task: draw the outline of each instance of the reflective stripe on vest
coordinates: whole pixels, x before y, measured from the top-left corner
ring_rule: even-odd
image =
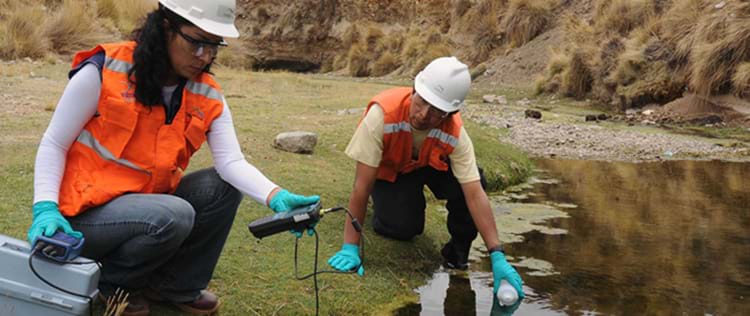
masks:
[[[431,129],[427,134],[420,149],[418,160],[412,160],[413,135],[411,126],[409,122],[409,113],[413,88],[403,87],[386,90],[375,96],[368,104],[367,111],[375,104],[380,105],[384,113],[383,138],[383,155],[377,171],[377,178],[393,182],[399,173],[408,173],[415,169],[429,165],[437,170],[448,171],[448,157],[453,151],[458,142],[458,137],[461,131],[462,121],[458,112],[442,122],[438,128]]]
[[[411,132],[411,127],[409,123],[404,121],[405,122],[384,124],[384,134],[388,134],[402,132]]]
[[[222,99],[221,94],[215,89],[208,85],[189,80],[185,87],[191,92],[195,94],[202,95],[210,99],[221,101]],[[130,63],[107,56],[105,60],[104,66],[109,70],[116,72],[127,74],[131,69],[134,66]]]
[[[90,208],[102,205],[121,195],[131,193],[157,193],[168,194],[175,191],[188,167],[190,158],[206,142],[208,131],[213,121],[220,116],[224,108],[223,99],[219,86],[210,74],[203,73],[185,83],[185,88],[175,93],[182,93],[181,103],[173,121],[165,123],[166,112],[162,106],[146,106],[138,102],[134,95],[135,87],[127,74],[134,68],[133,55],[136,45],[135,41],[100,45],[89,51],[80,52],[74,56],[72,67],[76,67],[92,56],[104,51],[105,56],[102,74],[102,84],[96,113],[86,124],[68,151],[64,174],[60,186],[59,205],[61,213],[66,216],[74,216]]]
[[[456,147],[458,140],[457,138],[451,135],[446,133],[439,129],[433,129],[428,133],[427,137],[430,137],[435,138],[439,141],[443,143],[447,144],[453,147]]]
[[[104,66],[109,70],[116,72],[124,73],[127,74],[133,66],[132,64],[127,62],[112,58],[108,56],[105,56],[105,61]]]
[[[108,149],[100,144],[89,131],[84,129],[78,137],[77,140],[80,143],[90,148],[100,157],[105,160],[111,161],[127,167],[133,169],[150,174],[149,171],[139,167],[135,164],[125,159],[119,159],[114,156]]]

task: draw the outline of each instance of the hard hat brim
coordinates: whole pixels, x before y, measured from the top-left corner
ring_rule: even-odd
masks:
[[[440,97],[431,91],[426,85],[422,76],[422,71],[415,77],[415,89],[418,94],[426,101],[431,105],[447,113],[454,112],[459,110],[463,104],[463,102],[457,106],[455,106],[446,102]]]
[[[166,8],[190,22],[197,27],[211,34],[225,38],[239,38],[239,32],[233,23],[222,23],[197,17],[191,14],[186,10],[171,3],[163,3]]]
[[[212,21],[204,20],[189,21],[192,23],[201,29],[211,34],[225,38],[239,38],[239,32],[236,27],[232,24],[217,23]]]

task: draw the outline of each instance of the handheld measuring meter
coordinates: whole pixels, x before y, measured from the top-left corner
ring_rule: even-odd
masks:
[[[308,205],[286,212],[280,212],[273,215],[258,219],[248,224],[249,231],[258,239],[278,233],[291,230],[300,231],[307,229],[312,231],[315,237],[315,250],[314,271],[307,275],[300,277],[297,271],[297,241],[301,238],[298,236],[295,240],[294,268],[296,280],[303,280],[313,276],[315,287],[316,309],[316,316],[319,312],[317,275],[323,273],[357,273],[353,270],[348,272],[324,270],[326,271],[318,271],[318,235],[313,226],[326,214],[344,209],[351,219],[351,224],[357,232],[362,233],[362,227],[355,217],[351,213],[348,209],[342,207],[338,207],[322,209],[320,200],[316,203]],[[364,241],[362,240],[361,257],[364,263]]]
[[[33,249],[40,245],[40,250],[45,256],[54,260],[65,262],[70,261],[78,257],[81,253],[85,238],[81,238],[79,239],[66,234],[58,230],[53,236],[49,237],[41,235],[36,239]]]
[[[258,239],[281,232],[292,230],[300,231],[308,228],[319,221],[321,217],[321,201],[286,212],[280,212],[273,215],[261,218],[251,222],[248,226],[251,233]]]

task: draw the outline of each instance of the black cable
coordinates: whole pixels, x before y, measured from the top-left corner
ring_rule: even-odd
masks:
[[[79,294],[74,292],[69,291],[58,286],[53,284],[41,276],[35,269],[33,265],[33,259],[38,252],[44,245],[39,242],[34,248],[29,257],[28,263],[30,269],[35,276],[40,280],[51,287],[67,294],[87,299],[89,307],[89,315],[93,316],[93,299],[87,295],[83,294]],[[55,258],[51,257],[45,255],[45,258],[49,259],[58,263],[69,264],[89,264],[96,263],[99,265],[97,261],[83,262],[76,262],[60,260]]]
[[[317,277],[318,274],[328,273],[337,274],[349,274],[356,273],[364,265],[364,245],[365,243],[363,238],[360,239],[360,258],[361,256],[360,264],[351,271],[325,270],[318,271],[319,236],[313,226],[309,228],[315,236],[314,264],[314,268],[312,273],[300,277],[298,274],[298,250],[299,238],[295,238],[294,263],[294,268],[295,278],[298,280],[305,280],[313,276],[315,293],[316,311],[315,315],[319,315],[319,291]],[[356,231],[361,233],[362,228],[354,216],[350,212],[349,210],[343,207],[336,207],[328,210],[326,213],[334,212],[341,210],[345,210],[352,220],[352,224]]]

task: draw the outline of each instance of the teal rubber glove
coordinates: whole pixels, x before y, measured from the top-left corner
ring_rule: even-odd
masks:
[[[317,195],[309,196],[303,196],[291,193],[284,189],[282,189],[276,193],[269,203],[269,207],[275,212],[286,212],[294,209],[299,207],[311,204],[318,202],[321,198]]]
[[[67,220],[62,215],[59,210],[57,203],[50,201],[41,201],[33,204],[33,222],[27,234],[28,240],[32,246],[36,239],[43,234],[44,236],[51,237],[56,231],[61,230],[65,233],[71,236],[79,239],[83,237],[82,233],[78,231],[74,231]]]
[[[291,228],[290,232],[295,235],[296,238],[301,238],[303,235],[303,231],[300,231],[292,229]],[[313,229],[317,224],[318,223],[313,223],[307,230],[308,236],[312,236],[314,234],[314,230]]]
[[[291,193],[284,188],[276,193],[269,203],[269,207],[277,213],[290,211],[296,208],[318,202],[320,199],[319,195],[307,196],[307,197]],[[302,238],[302,231],[290,230],[290,232],[298,238]],[[307,230],[309,236],[313,235],[312,227],[314,227],[317,223]]]
[[[494,281],[493,293],[496,294],[498,290],[501,280],[504,279],[514,287],[518,294],[519,301],[525,297],[522,287],[523,282],[520,276],[517,272],[507,261],[502,251],[492,251],[490,255]]]
[[[348,272],[355,268],[359,267],[357,272],[360,276],[364,276],[364,268],[361,264],[361,260],[359,256],[359,246],[352,244],[346,243],[341,247],[343,248],[328,260],[328,264],[335,269],[339,271]]]

